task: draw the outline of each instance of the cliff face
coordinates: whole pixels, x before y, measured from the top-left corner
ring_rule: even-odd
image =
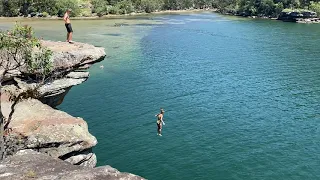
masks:
[[[75,117],[53,108],[62,103],[64,98],[67,93],[73,86],[81,84],[88,79],[89,73],[82,70],[89,68],[91,65],[104,59],[105,55],[104,49],[90,45],[81,43],[70,44],[63,42],[59,42],[43,41],[42,44],[53,51],[53,62],[55,71],[59,71],[59,76],[51,82],[40,87],[39,91],[41,95],[39,99],[28,99],[16,104],[14,108],[14,112],[9,127],[12,131],[6,138],[8,144],[6,146],[8,155],[12,154],[16,151],[23,149],[30,149],[47,154],[54,158],[59,158],[73,164],[92,167],[96,166],[96,156],[91,150],[97,143],[96,138],[89,133],[87,123],[81,118]],[[20,92],[35,84],[27,80],[20,72],[16,71],[6,78],[7,82],[3,89],[10,92]],[[1,99],[3,115],[7,118],[12,111],[12,103],[9,99],[8,93],[2,93]],[[10,135],[19,135],[19,138]]]

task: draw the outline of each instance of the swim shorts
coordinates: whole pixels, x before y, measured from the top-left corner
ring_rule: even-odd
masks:
[[[67,23],[69,24],[65,24],[65,26],[67,30],[68,34],[69,33],[73,32],[72,28],[71,23]]]

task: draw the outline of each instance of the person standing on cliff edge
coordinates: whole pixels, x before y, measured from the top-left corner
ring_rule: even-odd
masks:
[[[70,14],[72,10],[71,9],[67,9],[67,11],[65,13],[63,18],[65,22],[65,26],[67,30],[67,40],[65,40],[71,44],[75,43],[72,40],[72,36],[73,32],[70,19]]]
[[[162,130],[162,125],[164,125],[164,123],[163,119],[164,113],[165,112],[161,107],[160,112],[160,113],[154,116],[158,117],[157,118],[157,125],[158,131],[157,129],[158,133],[156,133],[160,136],[162,136],[161,132]]]

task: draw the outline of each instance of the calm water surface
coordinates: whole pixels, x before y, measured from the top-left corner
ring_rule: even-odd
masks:
[[[90,69],[91,77],[86,83],[73,88],[59,108],[75,116],[80,116],[87,120],[91,133],[97,137],[99,143],[94,149],[100,165],[108,164],[120,170],[138,174],[151,180],[174,179],[210,179],[243,180],[264,179],[269,180],[320,179],[320,138],[319,134],[320,110],[320,69],[319,50],[320,25],[312,25],[285,23],[275,21],[242,19],[207,13],[200,14],[159,16],[136,20],[132,19],[81,21],[73,21],[73,27],[75,31],[74,40],[86,42],[106,48],[107,57],[104,61]],[[65,31],[62,21],[27,21],[35,28],[38,35],[48,39],[65,41]],[[156,132],[155,116],[161,106],[166,110],[165,116],[166,124],[163,130],[163,137],[157,137]],[[5,20],[0,26],[6,28],[13,24]],[[114,23],[122,23],[121,27],[115,27]],[[104,70],[98,68],[100,64],[104,65]]]

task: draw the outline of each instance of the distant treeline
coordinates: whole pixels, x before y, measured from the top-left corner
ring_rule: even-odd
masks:
[[[258,16],[277,17],[282,11],[286,12],[291,11],[295,11],[299,12],[304,11],[312,11],[317,12],[318,16],[320,13],[320,0],[316,0],[312,1],[308,0],[215,0],[216,7],[220,12],[225,13],[241,15],[246,16]]]
[[[46,16],[62,16],[67,7],[73,9],[72,16],[92,16],[92,14],[96,14],[99,16],[110,14],[127,14],[135,12],[145,12],[147,13],[164,10],[174,10],[197,9],[216,8],[222,13],[226,13],[250,16],[270,16],[275,17],[281,13],[285,8],[296,9],[308,9],[316,12],[320,15],[320,0],[311,1],[309,0],[1,0],[0,7],[0,16],[5,16],[9,17],[16,16],[33,16],[37,15]]]

